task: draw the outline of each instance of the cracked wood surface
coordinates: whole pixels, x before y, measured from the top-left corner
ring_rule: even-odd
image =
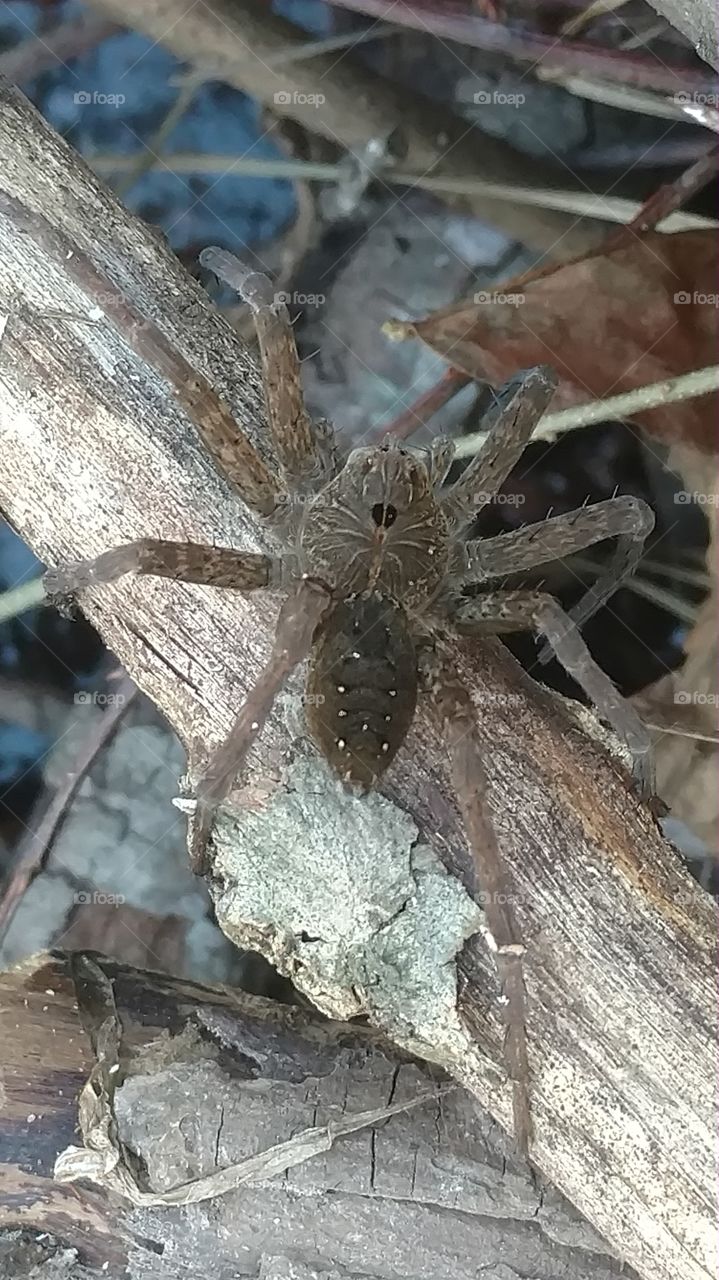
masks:
[[[206,1203],[167,1209],[133,1209],[82,1185],[60,1186],[51,1180],[55,1149],[75,1141],[76,1095],[93,1062],[91,1043],[102,1013],[87,971],[97,963],[111,982],[122,1028],[120,1085],[114,1101],[121,1139],[144,1161],[151,1188],[164,1191],[265,1150],[310,1126],[338,1123],[360,1111],[403,1103],[444,1083],[441,1073],[398,1052],[370,1028],[326,1021],[319,1015],[225,988],[215,989],[107,962],[55,955],[39,957],[0,979],[5,1099],[0,1115],[0,1229],[0,1272],[5,1280],[26,1280],[28,1251],[8,1233],[19,1226],[46,1233],[43,1276],[51,1280],[85,1280],[98,1275],[144,1280],[206,1276],[209,1257],[216,1280],[445,1280],[519,1280],[530,1275],[536,1280],[602,1280],[630,1276],[596,1233],[554,1189],[537,1190],[500,1127],[461,1088],[335,1142],[330,1151],[288,1169],[286,1174]],[[31,1096],[24,1081],[29,1051],[38,1063]],[[39,1114],[28,1122],[30,1101]]]
[[[517,885],[517,913],[526,940],[536,1163],[580,1209],[620,1257],[650,1280],[705,1280],[714,1273],[714,916],[711,902],[688,878],[599,737],[590,713],[575,719],[558,699],[538,689],[497,642],[457,647],[458,670],[474,691],[501,848]],[[153,321],[186,362],[214,386],[261,452],[263,416],[258,371],[251,356],[158,239],[120,207],[15,90],[0,94],[0,286],[7,322],[0,349],[0,505],[47,563],[83,557],[145,534],[262,548],[262,534],[207,460],[182,396],[137,351],[137,331],[123,335],[108,313],[119,298]],[[464,1083],[499,1121],[508,1123],[511,1102],[501,1067],[498,995],[493,963],[475,933],[480,918],[461,885],[468,857],[437,726],[424,707],[380,794],[351,802],[304,743],[292,693],[279,704],[217,829],[211,885],[221,925],[235,942],[261,949],[325,1011],[339,1017],[365,1012],[403,1048],[433,1059]],[[225,733],[267,654],[277,598],[248,598],[194,586],[130,578],[88,594],[83,607],[134,678],[162,709],[197,762]],[[99,298],[84,286],[87,261],[107,284]],[[19,205],[42,216],[18,226],[11,213]]]

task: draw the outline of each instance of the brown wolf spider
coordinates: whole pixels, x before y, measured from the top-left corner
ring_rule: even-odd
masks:
[[[286,309],[267,278],[250,270],[225,250],[205,249],[200,261],[245,298],[254,315],[261,352],[270,433],[281,477],[253,472],[240,445],[209,414],[197,424],[214,459],[275,537],[279,552],[273,555],[146,538],[46,573],[46,591],[56,596],[115,579],[130,571],[240,590],[281,589],[290,592],[280,612],[272,656],[229,735],[199,780],[195,859],[198,870],[216,806],[228,793],[288,674],[310,653],[307,714],[311,735],[341,779],[367,790],[379,779],[401,746],[411,723],[420,684],[429,691],[444,722],[455,785],[484,898],[490,946],[495,950],[504,995],[505,1059],[512,1084],[515,1139],[526,1154],[531,1132],[521,941],[510,905],[512,896],[484,801],[486,786],[471,696],[455,674],[442,629],[493,633],[531,628],[541,635],[632,753],[643,789],[648,787],[648,739],[642,723],[586,649],[579,628],[633,568],[654,522],[651,510],[639,498],[618,497],[485,540],[465,541],[465,533],[481,508],[492,499],[522,453],[553,392],[555,380],[547,367],[530,368],[490,415],[487,441],[455,484],[443,488],[453,455],[452,442],[439,438],[427,451],[393,443],[354,449],[340,461],[330,426],[312,422],[304,407],[296,345]],[[579,550],[612,536],[618,539],[615,558],[569,616],[550,595],[538,591],[486,589],[485,584]]]

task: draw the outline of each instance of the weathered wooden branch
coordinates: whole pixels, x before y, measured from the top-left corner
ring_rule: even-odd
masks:
[[[3,1047],[3,1105],[0,1111],[0,1273],[4,1280],[28,1280],[31,1262],[44,1262],[51,1279],[166,1280],[170,1277],[245,1276],[261,1280],[395,1280],[474,1280],[479,1271],[490,1280],[554,1280],[560,1270],[565,1280],[632,1280],[598,1235],[555,1190],[538,1191],[501,1130],[465,1091],[449,1090],[440,1072],[397,1052],[384,1038],[367,1027],[325,1021],[321,1016],[225,988],[214,989],[84,956],[38,956],[19,971],[0,976],[0,1031]],[[132,1206],[86,1185],[57,1183],[52,1176],[56,1152],[76,1143],[77,1094],[96,1065],[97,1041],[106,1012],[106,979],[121,1027],[114,1107],[121,1140],[145,1163],[146,1181],[160,1195],[292,1140],[286,1174],[248,1184],[215,1200],[181,1207]],[[409,1110],[335,1140],[328,1152],[291,1164],[297,1134],[330,1124],[338,1129],[359,1113],[402,1105]],[[415,1106],[409,1105],[429,1092],[437,1096]],[[28,1059],[37,1064],[28,1085]]]
[[[683,872],[646,807],[639,803],[590,712],[575,715],[557,698],[539,689],[497,642],[456,647],[458,669],[475,694],[501,847],[517,886],[517,912],[526,941],[537,1165],[646,1280],[709,1280],[714,1258],[714,916],[711,902]],[[206,459],[189,410],[200,411],[204,377],[230,406],[240,429],[260,448],[263,419],[258,371],[252,358],[161,241],[123,210],[16,91],[0,94],[0,296],[7,320],[0,350],[0,505],[35,550],[50,563],[87,556],[144,534],[261,546],[261,532]],[[303,738],[295,698],[299,684],[278,707],[216,829],[211,887],[222,927],[237,943],[261,950],[325,1012],[341,1019],[363,1013],[406,1051],[434,1061],[466,1086],[505,1125],[511,1101],[502,1068],[495,968],[476,932],[481,919],[461,884],[468,858],[438,729],[425,706],[381,793],[360,800],[347,796]],[[158,703],[189,749],[192,765],[223,737],[266,656],[277,601],[166,582],[128,579],[88,595],[85,610],[136,681]],[[136,324],[124,333],[117,316],[142,313],[176,354],[161,376],[144,358]],[[173,396],[167,379],[186,365],[196,371],[194,402],[184,386]],[[216,395],[206,392],[205,408],[217,411]]]

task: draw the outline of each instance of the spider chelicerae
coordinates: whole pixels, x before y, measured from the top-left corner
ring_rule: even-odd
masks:
[[[367,789],[383,774],[406,738],[420,688],[430,695],[444,724],[454,779],[504,993],[505,1059],[512,1085],[515,1139],[526,1153],[531,1133],[522,944],[511,907],[512,896],[485,803],[486,784],[471,695],[453,669],[448,633],[536,631],[631,751],[642,790],[649,789],[648,737],[640,720],[589,653],[579,629],[633,569],[654,522],[650,507],[635,497],[620,496],[487,539],[466,540],[479,511],[492,500],[521,455],[553,393],[556,380],[548,367],[534,367],[520,375],[484,420],[487,440],[455,484],[445,484],[453,456],[453,442],[439,437],[427,450],[388,442],[354,449],[342,458],[330,425],[310,419],[304,404],[297,351],[286,307],[268,280],[219,248],[205,249],[200,261],[248,302],[257,328],[276,473],[253,464],[251,452],[211,413],[197,423],[210,454],[275,539],[275,555],[146,538],[46,573],[46,591],[56,598],[134,572],[244,591],[270,589],[286,591],[269,662],[240,712],[227,741],[215,752],[199,782],[195,864],[201,870],[214,811],[229,791],[287,676],[309,654],[306,712],[310,732],[329,764],[347,784]],[[551,596],[538,590],[496,588],[492,584],[612,537],[618,539],[614,558],[569,615]]]

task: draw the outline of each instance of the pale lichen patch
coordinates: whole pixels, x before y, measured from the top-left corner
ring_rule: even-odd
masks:
[[[481,929],[483,914],[429,846],[417,844],[417,827],[407,814],[378,793],[359,795],[341,786],[323,759],[299,760],[289,770],[285,787],[275,791],[265,809],[252,811],[221,810],[216,830],[214,865],[216,912],[223,931],[239,945],[256,947],[327,1015],[340,1019],[364,1014],[412,1050],[434,1060],[458,1060],[474,1051],[457,1011],[456,957],[467,938]]]

